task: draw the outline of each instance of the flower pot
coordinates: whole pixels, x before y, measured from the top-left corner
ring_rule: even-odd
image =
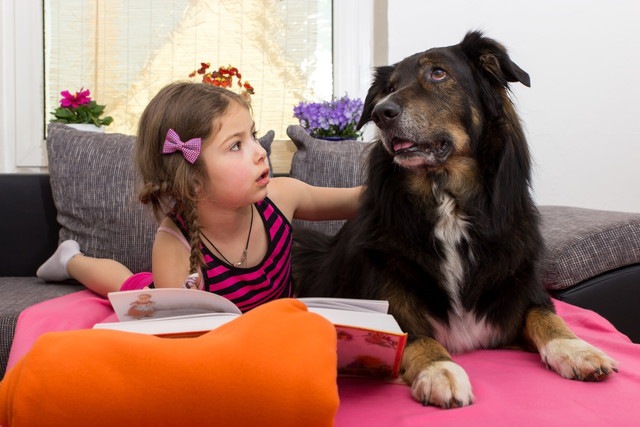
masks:
[[[92,124],[83,123],[79,124],[66,124],[64,125],[81,131],[96,132],[104,133],[105,131],[105,127],[107,126],[102,126],[98,127]]]
[[[320,139],[328,141],[341,141],[354,140],[354,138],[343,137],[337,136],[327,136],[323,137],[316,137],[316,139]]]

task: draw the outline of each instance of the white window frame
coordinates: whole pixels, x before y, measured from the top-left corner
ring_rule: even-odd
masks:
[[[47,164],[44,137],[45,121],[43,91],[43,9],[41,0],[1,0],[0,7],[0,104],[0,172],[6,173],[25,172],[45,169]],[[334,94],[339,97],[347,93],[351,96],[365,97],[370,80],[373,58],[373,21],[375,2],[370,0],[335,0],[333,6],[333,37],[341,43],[334,43]]]
[[[42,4],[40,0],[5,0],[0,7],[0,22],[2,29],[0,36],[0,51],[2,59],[0,73],[0,117],[2,125],[1,134],[2,172],[16,172],[46,166],[46,158],[43,141],[44,131],[43,63]]]

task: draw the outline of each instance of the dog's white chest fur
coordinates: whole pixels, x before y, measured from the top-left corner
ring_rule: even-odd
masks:
[[[459,298],[460,298],[460,288],[464,279],[464,263],[459,248],[460,244],[465,240],[469,240],[468,230],[468,222],[461,215],[456,212],[456,204],[454,198],[445,193],[441,196],[440,204],[438,208],[439,219],[436,225],[434,232],[437,239],[442,243],[443,253],[442,272],[445,279],[445,285],[449,292],[454,304],[455,311],[461,310]]]
[[[477,319],[475,313],[466,311],[461,304],[461,294],[465,273],[463,256],[468,257],[469,261],[473,263],[473,255],[470,250],[466,255],[461,252],[461,243],[469,240],[468,228],[469,224],[462,215],[456,212],[456,204],[454,198],[445,193],[440,196],[440,204],[438,208],[439,218],[434,231],[436,238],[441,242],[443,250],[441,267],[445,286],[451,298],[452,308],[449,314],[449,325],[444,324],[432,318],[430,319],[435,331],[434,338],[452,353],[458,353],[491,346],[496,338],[495,332],[484,319]]]

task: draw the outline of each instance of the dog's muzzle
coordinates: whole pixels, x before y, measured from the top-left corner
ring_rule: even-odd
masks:
[[[452,149],[452,143],[445,140],[437,140],[421,142],[408,141],[403,139],[394,138],[389,142],[385,141],[385,146],[394,157],[394,162],[401,166],[408,168],[419,167],[423,167],[432,168],[440,166],[445,163]]]
[[[436,167],[442,165],[452,151],[453,144],[447,137],[427,138],[407,135],[407,131],[401,123],[402,107],[398,104],[390,100],[386,100],[375,106],[372,112],[372,118],[380,130],[384,145],[388,152],[394,156],[394,162],[401,166],[408,168],[419,167]]]

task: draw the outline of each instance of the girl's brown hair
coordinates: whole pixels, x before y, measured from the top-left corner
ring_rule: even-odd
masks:
[[[141,183],[139,198],[142,203],[150,205],[158,222],[172,210],[183,217],[188,230],[191,250],[190,259],[190,271],[195,273],[205,264],[200,248],[201,243],[197,210],[198,189],[206,188],[208,179],[202,155],[192,164],[187,161],[180,152],[169,154],[162,154],[162,147],[169,129],[173,129],[183,142],[195,138],[201,138],[204,145],[220,127],[218,119],[224,115],[233,101],[248,108],[250,107],[242,97],[226,89],[202,83],[186,82],[176,82],[168,85],[161,89],[144,110],[140,120],[135,150],[135,163]]]

